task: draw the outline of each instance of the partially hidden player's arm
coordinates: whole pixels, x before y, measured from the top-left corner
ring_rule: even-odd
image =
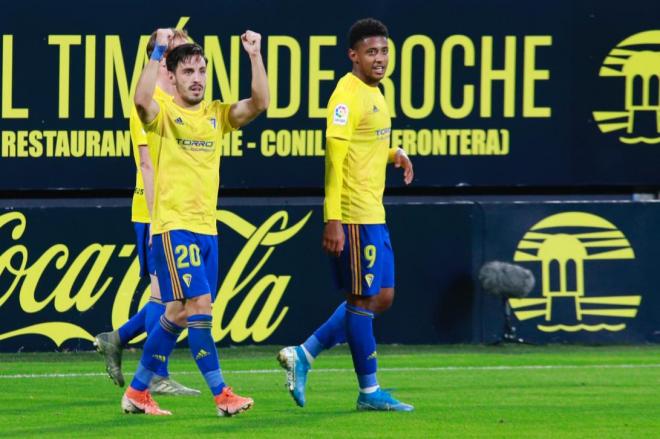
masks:
[[[153,211],[154,189],[154,171],[148,145],[142,143],[138,148],[140,160],[140,168],[143,181],[143,188],[150,219],[153,221]],[[149,246],[152,246],[152,232],[150,226],[149,231]]]
[[[231,105],[229,113],[229,121],[233,128],[238,128],[244,126],[253,120],[261,113],[267,109],[269,104],[269,92],[268,81],[260,49],[261,47],[261,35],[255,32],[248,30],[240,37],[244,48],[250,58],[252,74],[251,88],[252,92],[250,98],[242,100]]]
[[[326,224],[324,228],[322,245],[325,251],[335,256],[339,256],[344,246],[344,242],[345,238],[342,226],[341,194],[343,183],[343,164],[349,149],[349,141],[336,138],[328,137],[326,144],[325,173],[325,185],[324,214],[326,220]]]
[[[406,185],[410,184],[413,180],[414,176],[413,166],[411,161],[404,149],[400,148],[390,148],[388,155],[388,162],[393,163],[396,168],[402,167],[404,171],[404,181]]]
[[[161,61],[173,37],[173,33],[171,29],[157,29],[156,44],[149,61],[141,75],[136,88],[134,99],[139,118],[145,124],[152,122],[156,117],[160,110],[158,103],[153,99],[159,70]]]
[[[138,149],[140,160],[140,168],[143,181],[144,192],[149,213],[150,218],[153,218],[154,183],[154,171],[150,153],[149,150],[148,145],[139,145]]]

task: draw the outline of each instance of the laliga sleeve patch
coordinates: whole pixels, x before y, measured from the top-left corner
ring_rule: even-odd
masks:
[[[334,108],[333,119],[333,125],[346,125],[348,120],[349,109],[348,109],[347,105],[343,104],[339,104]]]

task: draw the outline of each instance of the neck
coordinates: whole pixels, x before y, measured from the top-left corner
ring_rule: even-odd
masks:
[[[196,104],[192,105],[187,102],[181,98],[181,96],[176,92],[173,94],[174,98],[174,102],[179,106],[185,109],[190,110],[196,110],[200,108],[201,102],[201,101]]]
[[[378,86],[379,82],[381,81],[378,80],[374,80],[365,76],[357,67],[356,65],[353,65],[352,73],[368,86],[374,87]]]

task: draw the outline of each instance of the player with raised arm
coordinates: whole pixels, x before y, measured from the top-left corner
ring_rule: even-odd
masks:
[[[216,217],[222,135],[249,123],[268,107],[269,99],[268,83],[261,55],[261,35],[247,30],[241,37],[243,46],[250,58],[252,69],[252,97],[232,104],[203,101],[206,83],[206,60],[201,47],[195,44],[183,44],[167,54],[166,65],[175,88],[173,99],[159,101],[153,98],[160,62],[173,36],[171,29],[158,29],[155,49],[139,80],[135,96],[136,109],[147,131],[159,136],[157,172],[155,178],[154,204],[152,222],[153,248],[162,299],[166,304],[165,313],[147,339],[137,371],[122,399],[124,412],[140,412],[155,415],[172,414],[159,408],[147,388],[160,363],[170,354],[183,328],[187,325],[189,346],[193,357],[214,397],[218,416],[232,416],[253,406],[253,399],[236,395],[224,382],[212,333],[212,306],[218,285],[218,250]]]
[[[322,242],[323,249],[333,257],[339,286],[343,289],[346,299],[322,325],[301,345],[283,348],[278,355],[278,360],[287,373],[287,387],[298,406],[304,406],[307,374],[315,358],[324,350],[348,340],[359,385],[357,410],[378,410],[411,411],[413,407],[397,400],[379,386],[376,375],[377,367],[376,343],[373,332],[373,316],[390,308],[394,295],[394,258],[382,200],[385,184],[387,162],[403,168],[405,184],[413,181],[413,165],[402,149],[390,148],[391,121],[387,104],[378,86],[386,71],[388,63],[388,30],[382,23],[374,19],[361,19],[350,28],[348,56],[352,62],[352,71],[340,79],[329,101],[327,121],[324,214],[325,224]]]
[[[131,217],[136,235],[136,240],[141,277],[149,276],[151,297],[149,301],[132,317],[124,324],[116,330],[99,334],[94,338],[97,350],[104,357],[108,374],[114,383],[120,387],[124,387],[124,379],[121,368],[123,347],[132,339],[144,332],[149,332],[158,322],[166,307],[161,300],[153,255],[151,251],[150,234],[151,213],[153,209],[153,195],[155,167],[157,156],[154,148],[149,148],[149,142],[154,143],[155,138],[153,134],[147,135],[138,116],[134,105],[129,118],[131,141],[137,170],[132,204]],[[198,396],[201,391],[187,387],[170,378],[168,367],[169,359],[160,365],[149,386],[150,392],[154,394],[181,395]],[[171,99],[175,89],[171,82],[163,59],[160,64],[154,96],[154,100]],[[173,36],[168,50],[190,41],[185,31],[172,28]],[[147,44],[147,57],[151,56],[156,44],[156,32],[153,32]]]

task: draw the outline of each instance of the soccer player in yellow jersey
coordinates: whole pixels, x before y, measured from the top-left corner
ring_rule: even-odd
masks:
[[[134,157],[137,170],[132,205],[132,221],[134,225],[141,277],[150,277],[151,298],[144,307],[117,330],[98,334],[95,338],[96,348],[104,357],[108,374],[115,384],[124,387],[124,379],[121,369],[123,347],[132,339],[145,331],[149,332],[157,322],[166,309],[161,300],[153,255],[151,249],[149,232],[153,202],[153,180],[157,159],[156,150],[153,158],[149,148],[149,140],[154,141],[154,135],[147,136],[134,105],[130,117],[130,131]],[[155,394],[183,395],[196,396],[200,394],[198,390],[186,387],[170,378],[167,361],[160,365],[149,386],[150,391]],[[160,65],[154,99],[158,100],[171,99],[174,91],[163,59]],[[188,42],[189,38],[184,30],[172,29],[173,35],[169,49]],[[147,57],[151,56],[156,44],[156,32],[153,32],[147,44]]]
[[[158,367],[170,354],[182,329],[187,326],[189,348],[214,397],[218,415],[230,416],[248,409],[254,404],[252,399],[236,395],[225,383],[221,372],[216,348],[211,334],[212,306],[218,284],[218,250],[216,220],[217,197],[219,186],[220,142],[223,135],[250,122],[268,107],[269,99],[268,83],[260,51],[261,35],[248,30],[241,37],[244,48],[250,58],[252,69],[252,97],[232,104],[203,101],[206,82],[206,61],[201,47],[195,44],[182,44],[167,53],[166,63],[170,78],[175,87],[173,99],[159,101],[153,98],[159,65],[173,35],[171,29],[158,29],[156,47],[139,81],[135,95],[136,108],[147,132],[159,137],[155,147],[158,151],[152,219],[153,249],[162,300],[166,303],[166,310],[159,323],[148,336],[138,368],[130,385],[121,401],[125,412],[139,412],[156,415],[172,414],[161,409],[151,396],[147,387]]]
[[[388,63],[388,30],[381,22],[373,19],[364,19],[356,22],[350,29],[348,54],[353,66],[352,71],[339,80],[328,106],[326,138],[326,155],[323,248],[334,258],[338,283],[346,295],[346,299],[323,325],[301,345],[283,348],[278,355],[278,360],[287,373],[287,386],[295,402],[302,407],[305,403],[305,389],[307,373],[315,357],[338,343],[348,340],[359,385],[357,410],[378,410],[413,411],[413,406],[398,401],[380,387],[376,378],[377,362],[376,346],[372,322],[375,314],[387,310],[391,305],[394,295],[394,259],[382,200],[385,184],[386,166],[389,161],[404,169],[404,182],[409,185],[413,178],[413,165],[403,150],[390,148],[391,121],[387,104],[378,86],[386,71]]]

